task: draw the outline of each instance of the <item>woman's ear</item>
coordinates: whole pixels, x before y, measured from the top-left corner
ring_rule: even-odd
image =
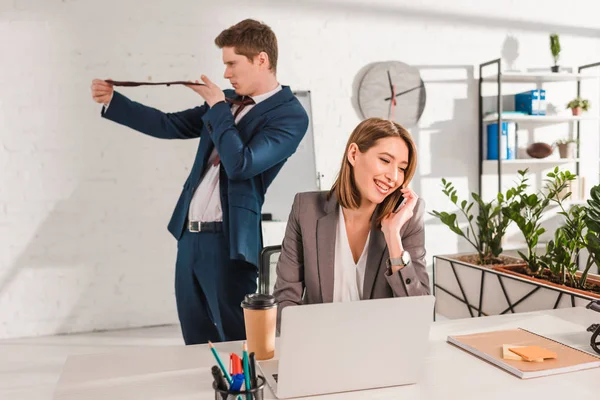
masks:
[[[347,155],[347,159],[350,164],[354,167],[356,162],[356,156],[358,151],[358,147],[355,143],[351,143],[348,149]]]

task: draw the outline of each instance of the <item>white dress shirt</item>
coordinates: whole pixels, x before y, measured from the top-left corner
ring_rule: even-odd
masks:
[[[370,232],[361,255],[357,263],[355,263],[349,243],[346,229],[345,220],[341,207],[339,207],[339,214],[336,237],[334,263],[334,287],[333,302],[340,302],[357,301],[363,299],[363,293],[364,279],[368,255],[368,248]]]
[[[188,219],[192,221],[209,222],[222,221],[222,210],[219,185],[219,178],[220,164],[213,165],[213,162],[217,156],[216,148],[212,148],[214,149],[209,157],[208,164],[200,183],[193,195],[189,208]],[[257,104],[267,99],[281,90],[283,86],[279,85],[273,90],[261,95],[252,97],[255,103],[252,105],[247,105],[237,116],[235,120],[236,124]],[[231,109],[233,115],[239,106],[234,104]]]
[[[208,160],[208,164],[200,183],[193,195],[189,208],[188,217],[189,221],[212,222],[222,221],[222,211],[219,186],[219,178],[220,164],[212,165],[217,156],[216,148],[214,148]],[[255,103],[251,105],[246,105],[244,109],[238,114],[235,120],[235,125],[257,104],[267,99],[283,89],[279,84],[274,90],[260,95],[251,97]],[[232,115],[238,109],[239,105],[233,105],[231,109]],[[104,106],[106,112],[113,97]]]

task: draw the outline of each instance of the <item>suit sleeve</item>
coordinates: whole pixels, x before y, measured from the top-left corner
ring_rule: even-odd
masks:
[[[207,112],[208,106],[206,103],[202,106],[179,112],[173,113],[165,113],[156,109],[133,101],[115,91],[109,107],[102,110],[102,117],[131,128],[135,130],[153,137],[163,139],[191,139],[200,137],[203,126],[202,116]]]
[[[405,251],[408,251],[411,257],[411,263],[406,266],[394,274],[388,275],[385,272],[385,276],[394,294],[394,297],[428,295],[430,294],[429,277],[426,268],[426,251],[424,245],[425,241],[424,228],[424,214],[425,208],[423,199],[419,199],[417,206],[407,228],[402,236],[402,244]]]
[[[220,156],[222,164],[230,180],[245,180],[256,176],[290,157],[296,150],[308,128],[308,117],[304,111],[298,112],[294,111],[271,118],[260,131],[256,132],[248,142],[244,143],[236,126],[229,107],[224,101],[214,105],[203,117],[205,123],[216,148]]]
[[[276,267],[277,275],[274,291],[274,295],[278,303],[277,326],[280,326],[281,313],[284,308],[289,306],[302,304],[302,299],[305,287],[304,276],[304,265],[302,235],[301,228],[299,224],[299,215],[301,208],[300,194],[296,194],[292,208],[289,216],[285,234],[282,244],[282,250]]]

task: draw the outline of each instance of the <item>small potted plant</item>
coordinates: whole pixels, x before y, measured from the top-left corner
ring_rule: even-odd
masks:
[[[573,116],[578,116],[582,114],[582,111],[588,111],[589,107],[589,100],[585,99],[583,99],[580,97],[576,97],[576,98],[572,100],[567,104],[567,108],[571,109],[572,111]]]
[[[566,159],[569,158],[576,158],[577,145],[578,141],[575,139],[570,138],[566,139],[557,140],[554,144],[557,148],[558,147],[560,158]]]
[[[550,48],[551,52],[554,62],[554,66],[551,67],[551,71],[554,72],[559,72],[560,68],[558,65],[558,61],[560,56],[561,47],[560,45],[559,36],[556,34],[551,34],[550,37]]]

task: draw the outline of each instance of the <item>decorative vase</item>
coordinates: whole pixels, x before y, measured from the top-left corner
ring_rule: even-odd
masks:
[[[572,143],[562,143],[557,145],[559,152],[560,158],[564,159],[568,159],[575,158],[576,154],[576,143],[570,142]]]

